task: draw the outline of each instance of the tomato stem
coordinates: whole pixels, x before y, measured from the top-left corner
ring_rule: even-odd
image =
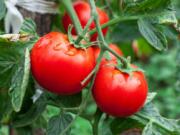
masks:
[[[132,20],[136,20],[140,17],[138,16],[119,16],[117,19],[117,17],[113,19],[112,19],[106,23],[100,26],[102,29],[112,25],[116,24],[120,22]],[[97,28],[95,28],[89,31],[90,36],[91,35],[94,34],[97,30]]]
[[[100,43],[100,48],[103,52],[107,50],[108,51],[115,55],[118,59],[120,59],[125,69],[126,67],[127,69],[128,65],[129,65],[127,60],[123,57],[119,56],[116,52],[111,49],[105,41],[104,38],[102,31],[101,26],[99,22],[99,18],[97,13],[96,8],[94,1],[95,0],[89,0],[90,2],[90,3],[92,10],[92,15],[94,16],[94,20],[96,25],[96,27],[98,34],[100,42],[103,42],[102,43],[102,44]]]
[[[118,58],[122,63],[124,67],[124,68],[128,68],[129,64],[128,65],[128,60],[125,58],[117,54],[114,50],[107,46],[105,46],[106,50],[108,51]]]
[[[78,34],[79,36],[82,32],[82,27],[80,23],[79,18],[78,18],[76,13],[72,5],[72,4],[71,0],[62,0],[62,2],[67,10],[69,15],[70,15],[71,18],[75,27],[76,31]]]
[[[95,69],[93,69],[88,75],[81,83],[82,86],[84,86],[87,81],[92,77],[95,72]]]
[[[102,113],[99,108],[97,108],[96,113],[94,115],[93,130],[93,135],[98,135],[98,127],[100,119],[101,119]]]
[[[83,39],[86,34],[88,30],[90,25],[94,19],[93,15],[88,21],[88,22],[82,32],[79,34],[77,40],[76,38],[75,44],[77,44]]]

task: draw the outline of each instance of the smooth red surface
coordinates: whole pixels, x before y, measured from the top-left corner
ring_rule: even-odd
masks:
[[[78,1],[73,3],[73,6],[76,12],[81,24],[83,28],[85,27],[87,23],[90,18],[91,14],[91,10],[90,5],[86,2],[82,1]],[[101,10],[102,9],[97,8],[97,11],[99,16],[99,20],[101,25],[107,22],[108,22],[109,19],[108,16],[105,11]],[[65,30],[68,31],[68,28],[69,24],[72,24],[72,22],[70,17],[66,12],[65,15],[64,15],[62,20]],[[97,38],[97,33],[96,33],[91,36],[91,41],[95,41]],[[95,28],[95,24],[93,21],[90,26],[90,30],[91,29]],[[108,28],[104,28],[102,31],[104,36],[107,32]],[[73,27],[72,34],[76,34],[75,28],[74,29]]]
[[[123,54],[120,48],[116,47],[118,46],[114,44],[111,44],[108,46],[118,54],[121,56],[123,56]],[[94,51],[95,59],[97,59],[100,53],[100,48],[98,47],[93,47]],[[114,55],[110,53],[110,56],[111,60],[116,60],[117,59]],[[105,58],[103,58],[102,60],[104,63],[105,59]]]
[[[61,33],[56,32],[52,32],[48,34],[39,39],[39,40],[34,46],[31,53],[31,67],[33,75],[38,83],[43,87],[49,91],[62,95],[73,94],[81,91],[83,87],[80,83],[91,71],[94,67],[95,66],[94,53],[92,48],[88,48],[87,50],[79,49],[75,48],[74,46],[69,43],[67,36]]]
[[[97,75],[93,89],[93,95],[96,102],[99,108],[104,112],[105,112],[110,115],[118,117],[126,117],[132,115],[138,111],[140,110],[140,109],[144,104],[147,96],[148,90],[148,86],[144,76],[142,72],[133,72],[131,76],[118,70],[113,66],[107,65],[108,63],[102,65]]]

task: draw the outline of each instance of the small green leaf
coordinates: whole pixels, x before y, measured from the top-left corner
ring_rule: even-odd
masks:
[[[26,89],[28,85],[29,76],[30,70],[30,60],[29,51],[27,48],[25,51],[25,55],[23,59],[22,58],[20,64],[15,73],[15,74],[12,79],[11,86],[9,90],[9,95],[10,93],[12,105],[14,109],[16,112],[20,111],[23,101],[23,99],[25,95]]]
[[[25,19],[21,27],[20,32],[22,34],[32,34],[32,35],[36,34],[36,26],[35,22],[31,19]]]
[[[60,133],[70,124],[73,119],[71,115],[69,114],[62,114],[59,116],[55,116],[50,119],[48,125],[47,131],[47,135],[60,135]],[[66,132],[65,135],[70,135],[70,130]]]
[[[4,0],[0,0],[0,21],[5,15],[6,11],[6,7],[4,2],[6,2]]]
[[[157,94],[156,92],[152,92],[150,93],[149,91],[146,101],[145,105],[146,104],[150,102],[154,99]]]
[[[103,122],[102,124],[101,122],[99,129],[100,135],[113,135],[112,131],[111,130],[108,122]]]
[[[138,24],[139,30],[142,35],[150,44],[151,45],[158,50],[161,50],[159,51],[166,49],[167,49],[167,40],[165,36],[166,35],[162,35],[164,34],[160,32],[157,28],[152,25],[154,24],[151,24],[149,20],[144,18],[140,18],[138,21]]]

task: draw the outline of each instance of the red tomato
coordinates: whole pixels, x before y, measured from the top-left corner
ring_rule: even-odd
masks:
[[[81,24],[83,28],[85,27],[87,23],[90,18],[91,14],[91,10],[90,5],[86,2],[82,1],[78,1],[74,3],[73,6],[76,12]],[[97,11],[99,16],[99,20],[101,25],[107,22],[108,22],[109,19],[107,13],[102,10],[98,8],[97,7]],[[65,30],[68,31],[68,28],[69,24],[72,24],[72,22],[70,17],[66,12],[65,15],[64,15],[62,20]],[[91,41],[95,41],[97,38],[97,33],[96,33],[91,36]],[[95,28],[95,24],[93,21],[90,26],[90,30],[91,29]],[[104,35],[107,33],[108,28],[104,28],[102,31]],[[75,28],[73,28],[72,33],[72,34],[76,34]]]
[[[126,117],[132,115],[138,111],[139,111],[142,106],[144,105],[147,95],[148,90],[148,86],[144,76],[142,72],[138,71],[137,72],[133,72],[131,76],[129,74],[121,72],[112,65],[111,64],[110,66],[108,61],[107,63],[101,66],[96,78],[95,81],[93,88],[93,96],[99,108],[104,112],[105,112],[110,115],[118,117]]]
[[[110,44],[109,47],[115,51],[115,52],[121,56],[123,56],[123,54],[121,50],[119,49],[121,48],[116,47],[118,46],[114,44]],[[94,50],[95,59],[97,59],[99,55],[100,51],[100,48],[99,47],[95,47],[93,48]],[[115,60],[117,58],[112,54],[110,52],[110,56],[112,60]],[[104,63],[105,59],[104,57],[102,61],[103,61]]]
[[[61,33],[55,32],[51,32],[40,39],[34,46],[31,53],[31,62],[32,72],[35,78],[40,85],[46,89],[52,92],[62,95],[73,94],[81,91],[84,86],[81,85],[81,82],[91,71],[94,68],[95,64],[93,49],[91,48],[87,48],[87,50],[82,49],[78,49],[69,43],[67,36]]]

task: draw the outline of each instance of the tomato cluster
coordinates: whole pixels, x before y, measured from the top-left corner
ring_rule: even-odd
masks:
[[[58,32],[52,32],[44,36],[39,39],[34,46],[31,52],[31,65],[32,73],[37,82],[44,88],[51,92],[61,95],[67,95],[74,94],[79,92],[87,85],[89,81],[83,85],[81,83],[95,67],[97,57],[99,56],[100,50],[97,46],[95,47],[89,47],[85,49],[77,48],[71,43],[66,35],[62,33]],[[148,87],[144,76],[142,72],[138,71],[134,71],[130,74],[125,73],[116,68],[117,63],[117,59],[114,55],[110,54],[110,60],[103,58],[98,72],[95,81],[92,92],[95,100],[97,104],[100,109],[108,114],[113,116],[124,117],[129,116],[133,114],[139,110],[143,105],[146,99]],[[74,3],[74,8],[78,16],[83,28],[85,26],[90,18],[90,13],[91,11],[89,3],[79,1]],[[107,14],[103,11],[101,9],[97,8],[98,13],[100,20],[101,25],[107,22],[108,18]],[[72,22],[68,14],[66,12],[63,18],[64,29],[65,27],[66,31],[68,27]],[[121,50],[114,44],[110,44],[109,47],[112,49],[118,54],[122,56],[123,54]],[[97,33],[91,36],[91,41],[97,40]],[[95,28],[95,24],[93,21],[89,28],[91,29]],[[107,31],[107,28],[103,28],[103,34],[105,35]],[[75,28],[73,29],[72,34],[76,34]]]

